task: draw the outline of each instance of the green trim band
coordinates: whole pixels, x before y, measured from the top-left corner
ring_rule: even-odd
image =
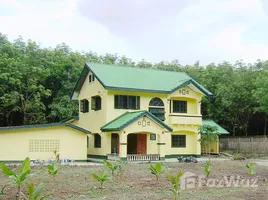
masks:
[[[127,145],[127,143],[119,143],[119,145]]]
[[[200,158],[200,154],[173,154],[169,155],[165,155],[165,158],[177,158],[179,156],[187,157],[191,156],[196,158]]]
[[[157,145],[166,145],[166,143],[157,143]]]
[[[52,123],[48,124],[40,124],[32,125],[16,126],[4,127],[0,127],[0,131],[5,130],[15,130],[24,129],[41,128],[57,127],[64,126],[69,127],[85,133],[87,134],[91,134],[91,132],[87,130],[72,124],[66,123]]]
[[[75,162],[89,162],[89,160],[72,160]]]
[[[89,154],[88,153],[87,158],[99,159],[103,159],[102,160],[109,158],[108,157],[107,155],[99,155]]]
[[[15,161],[11,160],[0,160],[0,162],[7,163],[8,164],[17,163],[21,163],[24,161],[22,160],[13,160]]]
[[[120,157],[120,160],[125,161],[127,161],[127,157]]]

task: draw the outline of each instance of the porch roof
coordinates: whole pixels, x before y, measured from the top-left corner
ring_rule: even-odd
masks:
[[[146,116],[164,128],[171,132],[174,130],[169,126],[150,113],[150,112],[143,110],[144,111],[128,112],[127,112],[121,115],[108,123],[101,127],[101,131],[104,132],[115,131],[119,131],[123,129],[140,118],[144,116]]]
[[[213,120],[209,119],[205,120],[202,120],[202,125],[205,125],[214,126],[218,128],[218,132],[221,134],[230,134],[227,130],[222,127]]]

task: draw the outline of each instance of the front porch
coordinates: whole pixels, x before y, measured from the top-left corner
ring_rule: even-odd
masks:
[[[127,112],[118,117],[105,125],[101,129],[103,135],[106,134],[105,138],[111,138],[106,140],[109,144],[106,149],[106,155],[109,154],[108,159],[118,159],[130,161],[150,161],[163,160],[165,157],[166,143],[167,137],[173,129],[156,117],[147,111],[136,111],[134,112]]]
[[[155,146],[159,143],[155,141],[157,137],[156,134],[148,133],[133,133],[127,134],[127,143],[120,142],[120,135],[118,134],[112,133],[111,136],[111,154],[108,154],[107,157],[108,160],[119,160],[121,159],[126,160],[131,162],[134,161],[156,161],[160,160],[160,153],[158,153],[158,149],[160,149]],[[122,156],[126,150],[126,156],[122,157]],[[123,137],[121,136],[121,139],[125,138]],[[122,152],[120,154],[120,148]]]

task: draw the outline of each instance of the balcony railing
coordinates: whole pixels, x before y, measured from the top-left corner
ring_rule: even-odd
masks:
[[[160,160],[160,154],[128,154],[127,157],[127,161],[131,161],[129,162],[134,161],[156,161]]]

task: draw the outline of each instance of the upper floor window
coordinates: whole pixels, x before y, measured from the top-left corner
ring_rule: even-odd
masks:
[[[99,96],[95,96],[91,97],[91,109],[96,111],[97,110],[101,110],[101,97]]]
[[[172,135],[171,142],[171,146],[172,148],[181,147],[186,147],[186,135]]]
[[[157,98],[153,98],[149,103],[149,112],[151,113],[158,118],[163,121],[165,120],[165,112],[164,105],[163,101],[159,98],[155,97]]]
[[[84,99],[80,101],[80,112],[84,113],[89,112],[89,103],[87,99]]]
[[[93,82],[95,80],[95,76],[92,74],[90,75],[89,76],[89,83]]]
[[[173,100],[173,113],[187,113],[187,101],[175,100]]]
[[[149,106],[164,106],[164,104],[162,100],[160,98],[156,97],[154,98],[149,102]]]
[[[128,109],[139,110],[140,108],[140,97],[138,96],[121,95],[115,95],[114,98],[114,108],[117,109]]]

